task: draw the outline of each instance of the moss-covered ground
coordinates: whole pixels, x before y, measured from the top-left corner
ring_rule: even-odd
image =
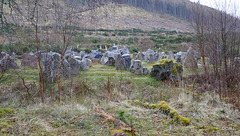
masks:
[[[0,83],[0,135],[90,135],[114,135],[114,132],[119,132],[124,129],[116,123],[108,120],[96,112],[93,105],[96,105],[115,118],[120,120],[135,130],[137,135],[145,136],[170,135],[240,135],[240,114],[238,110],[234,110],[232,106],[220,100],[216,94],[208,92],[202,94],[194,93],[190,86],[177,86],[169,82],[160,82],[149,76],[138,76],[133,74],[128,71],[118,71],[113,67],[97,64],[92,66],[89,70],[82,71],[77,75],[69,79],[62,79],[61,83],[62,87],[62,103],[58,104],[58,92],[56,83],[46,83],[44,92],[45,104],[41,104],[38,83],[38,70],[25,67],[16,70],[11,70],[7,71]],[[181,121],[173,121],[175,115],[191,119],[190,124],[185,124]],[[29,88],[29,95],[23,85],[21,79],[13,72],[18,72],[20,76],[24,78]],[[161,101],[165,101],[167,105],[166,109],[156,107]],[[153,64],[144,62],[142,65],[150,69]],[[140,103],[136,104],[129,103],[129,100]],[[147,107],[141,103],[150,103]]]

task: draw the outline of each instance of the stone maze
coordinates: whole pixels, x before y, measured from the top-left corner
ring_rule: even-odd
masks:
[[[119,50],[117,46],[113,46],[104,53],[98,50],[92,50],[89,54],[84,51],[76,52],[69,48],[65,53],[63,57],[60,74],[60,77],[69,77],[77,74],[81,71],[86,70],[94,64],[99,63],[103,65],[114,67],[118,70],[128,70],[134,74],[139,75],[147,75],[149,74],[159,80],[171,79],[174,81],[179,81],[182,77],[183,67],[196,68],[198,67],[197,61],[201,58],[200,53],[190,47],[187,52],[179,52],[175,54],[170,50],[167,56],[165,52],[159,53],[149,49],[145,52],[134,53],[132,58],[130,52],[127,47],[120,49]],[[42,76],[48,81],[53,82],[57,77],[60,65],[61,59],[61,54],[55,52],[51,52],[39,51],[40,56],[40,60],[42,68]],[[16,54],[9,55],[7,52],[1,52],[0,57],[0,71],[6,70],[12,68],[17,69],[18,67],[15,62]],[[17,57],[21,59],[21,66],[27,66],[36,69],[38,68],[38,53],[34,53],[26,53]],[[151,71],[145,67],[142,66],[142,62],[153,63]],[[240,59],[236,59],[237,62]]]

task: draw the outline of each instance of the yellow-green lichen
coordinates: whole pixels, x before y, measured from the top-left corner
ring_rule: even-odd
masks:
[[[142,105],[145,107],[149,107],[149,103],[147,102],[146,102]]]
[[[174,117],[179,115],[178,111],[171,107],[170,108],[170,113],[169,113],[171,117]]]
[[[190,124],[191,120],[191,118],[189,118],[181,117],[180,120],[181,123],[186,126]]]
[[[133,102],[135,103],[133,104],[137,105],[141,105],[143,103],[139,100],[137,100]]]
[[[166,111],[170,108],[168,104],[166,102],[164,105],[163,103],[160,107],[161,110]]]
[[[175,122],[179,122],[184,125],[186,126],[190,124],[191,120],[191,118],[186,118],[181,116],[178,111],[171,107],[164,101],[160,101],[160,103],[158,104],[151,104],[147,102],[143,103],[143,105],[141,101],[137,100],[132,103],[136,105],[141,105],[141,104],[144,106],[142,107],[149,108],[158,108],[164,113],[168,115],[172,118],[173,118],[174,123]]]
[[[111,136],[112,134],[112,136],[115,135],[120,134],[124,135],[124,134],[128,136],[132,136],[136,135],[136,130],[133,130],[129,131],[129,130],[124,128],[118,129],[114,128],[110,128],[109,132]]]
[[[160,108],[160,104],[149,104],[149,107],[152,108]]]
[[[2,122],[1,124],[0,122],[0,129],[1,133],[6,133],[11,129],[13,129],[13,127],[7,123],[6,122]]]
[[[13,114],[17,111],[16,110],[9,108],[0,108],[0,117],[8,116]]]

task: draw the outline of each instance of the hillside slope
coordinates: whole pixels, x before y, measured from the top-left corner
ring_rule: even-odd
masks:
[[[110,4],[103,7],[96,9],[93,14],[93,12],[90,12],[84,13],[82,23],[81,23],[83,27],[87,28],[96,29],[102,28],[109,29],[125,29],[134,28],[146,30],[164,29],[171,30],[176,30],[184,32],[192,32],[192,29],[190,23],[186,21],[177,18],[166,14],[162,14],[150,12],[140,8],[136,8],[132,6],[124,5],[114,5]]]

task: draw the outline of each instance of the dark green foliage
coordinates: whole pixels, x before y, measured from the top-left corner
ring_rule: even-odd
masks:
[[[137,46],[133,45],[134,46],[130,46],[129,49],[130,53],[139,52],[139,50]]]
[[[125,123],[127,123],[127,122],[125,118],[125,114],[124,116],[125,111],[121,110],[118,112],[118,116],[116,118],[121,120]]]
[[[120,32],[119,31],[118,36],[128,36],[128,33],[126,32]]]
[[[122,3],[139,8],[141,8],[151,12],[154,12],[164,14],[169,14],[175,17],[182,19],[189,20],[191,16],[191,11],[186,5],[186,3],[175,3],[163,0],[153,0],[155,1],[147,0],[135,1],[135,2],[127,0],[122,0]]]
[[[109,36],[109,34],[105,32],[106,33],[101,34],[104,36]]]
[[[27,52],[35,52],[36,50],[35,46],[33,45],[26,45],[19,43],[15,43],[17,44],[11,44],[13,45],[10,44],[0,45],[0,49],[1,51],[5,51],[11,54],[13,52],[14,52],[18,55],[21,55]]]
[[[79,43],[83,42],[84,38],[84,36],[80,35],[80,36],[73,38],[73,41],[77,43]]]
[[[87,53],[90,53],[91,51],[91,49],[87,48],[83,50]]]
[[[133,44],[138,43],[139,39],[140,38],[135,37],[131,37],[127,39],[127,44]]]
[[[101,41],[101,39],[99,38],[93,38],[92,41],[92,43],[97,43]]]

